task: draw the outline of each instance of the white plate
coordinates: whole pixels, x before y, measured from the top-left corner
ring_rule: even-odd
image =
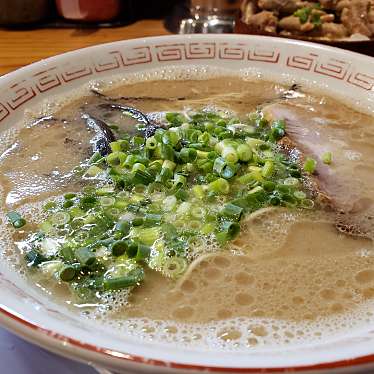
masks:
[[[91,80],[104,78],[119,73],[141,72],[149,69],[191,65],[214,66],[235,70],[250,68],[258,72],[262,77],[288,83],[293,79],[299,83],[322,87],[329,93],[346,96],[353,101],[358,101],[369,111],[374,109],[374,60],[368,57],[320,45],[291,40],[253,36],[227,35],[193,35],[189,36],[168,36],[133,40],[100,45],[68,53],[30,65],[0,78],[0,129],[8,129],[23,117],[24,110],[51,96],[68,92]],[[374,369],[374,327],[354,331],[340,339],[316,345],[278,349],[265,352],[232,353],[181,349],[174,345],[165,346],[110,332],[82,321],[33,288],[3,261],[0,264],[0,320],[1,324],[23,337],[52,351],[66,356],[120,371],[129,370],[139,372],[192,372],[196,371],[221,372],[281,372],[291,370],[306,372],[318,372],[336,370],[350,373],[354,370]]]

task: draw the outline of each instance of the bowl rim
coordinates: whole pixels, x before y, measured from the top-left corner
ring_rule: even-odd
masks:
[[[131,354],[114,350],[80,341],[72,337],[60,334],[29,321],[21,316],[0,306],[0,322],[11,331],[31,342],[41,346],[47,349],[51,349],[50,345],[59,346],[55,353],[63,353],[65,356],[88,362],[92,360],[91,354],[99,354],[104,362],[114,359],[120,361],[135,364],[140,364],[157,369],[164,368],[193,371],[197,371],[229,373],[259,373],[257,372],[267,373],[301,372],[331,370],[334,369],[344,369],[357,367],[361,367],[374,363],[374,354],[357,357],[353,359],[341,360],[309,365],[305,365],[278,367],[250,367],[246,368],[242,367],[216,366],[184,364],[180,362],[151,359],[144,356]],[[71,351],[72,346],[76,351],[72,357]]]
[[[146,356],[132,354],[111,349],[78,340],[70,336],[61,334],[30,321],[21,315],[0,303],[0,324],[14,333],[33,343],[70,358],[86,362],[92,362],[92,355],[99,355],[102,363],[125,362],[129,364],[141,364],[149,368],[159,369],[163,368],[192,371],[200,371],[230,373],[280,373],[292,371],[299,372],[320,371],[338,369],[345,369],[357,367],[361,368],[368,365],[374,364],[374,353],[346,359],[327,361],[322,363],[279,367],[240,367],[218,366],[199,364],[190,364],[174,361],[147,358]],[[67,57],[77,52],[94,50],[101,46],[106,46],[123,42],[144,41],[151,41],[167,39],[178,39],[182,35],[166,35],[131,39],[98,44],[83,48],[79,48],[55,55],[32,63],[0,76],[0,84],[5,83],[15,73],[26,71],[32,67],[53,61],[63,56]],[[282,43],[318,48],[322,50],[330,50],[342,52],[340,48],[303,40],[281,38],[272,36],[233,34],[218,34],[222,36],[232,38],[236,36],[259,40],[271,40]],[[370,62],[374,63],[373,57],[350,51],[344,51],[347,55],[351,55]],[[183,35],[189,39],[202,37],[215,38],[214,34]]]

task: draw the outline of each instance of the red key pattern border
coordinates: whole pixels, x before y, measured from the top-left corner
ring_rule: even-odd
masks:
[[[121,52],[117,50],[109,51],[105,57],[100,56],[100,61],[91,60],[81,64],[67,64],[63,66],[55,66],[41,71],[26,79],[11,85],[8,89],[8,97],[6,102],[0,102],[0,122],[4,120],[13,112],[38,95],[46,92],[57,87],[88,76],[104,72],[117,70],[134,65],[150,63],[155,60],[159,62],[168,62],[200,59],[204,60],[215,59],[241,61],[245,60],[268,64],[281,64],[281,53],[277,50],[271,50],[260,47],[250,47],[244,43],[190,42],[192,43],[161,44],[152,47],[144,45],[127,49]],[[29,322],[0,307],[0,313],[16,322],[20,323],[27,327],[41,332],[63,342],[67,342],[79,348],[117,358],[149,365],[182,369],[243,373],[262,372],[281,372],[313,370],[322,370],[367,364],[374,362],[374,356],[371,355],[350,360],[346,360],[316,365],[282,368],[242,368],[224,368],[188,365],[152,360],[139,356],[135,356],[87,344],[65,336],[60,335]],[[286,67],[307,71],[343,81],[367,91],[374,90],[374,75],[353,71],[349,62],[335,59],[321,60],[317,54],[310,53],[305,55],[286,56]],[[60,314],[59,312],[49,309],[50,313]],[[11,285],[20,291],[16,285]]]
[[[269,49],[259,46],[252,46],[242,43],[191,42],[187,43],[162,44],[153,46],[142,45],[126,49],[122,51],[116,50],[107,52],[105,57],[100,54],[100,59],[95,59],[94,56],[80,64],[66,64],[62,66],[55,66],[39,72],[30,77],[14,84],[8,88],[8,96],[6,101],[0,102],[0,122],[4,120],[13,112],[38,95],[60,86],[85,77],[97,75],[104,72],[119,70],[133,65],[146,64],[156,61],[161,62],[169,62],[219,59],[217,60],[248,61],[253,61],[257,63],[272,64],[282,64],[281,53],[278,49]],[[353,71],[350,63],[342,60],[321,58],[317,54],[309,53],[299,55],[285,56],[287,67],[310,72],[346,82],[351,85],[367,91],[374,90],[374,75],[364,72]]]

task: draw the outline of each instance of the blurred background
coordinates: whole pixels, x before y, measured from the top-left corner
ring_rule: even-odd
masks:
[[[116,30],[106,34],[106,38],[93,38],[91,43],[73,44],[72,47],[82,47],[100,42],[171,33],[187,34],[192,33],[230,33],[255,34],[293,38],[328,44],[358,52],[374,55],[374,2],[367,0],[292,0],[288,1],[280,0],[119,0],[0,0],[0,28],[11,30],[70,29],[79,30],[73,34],[63,33],[57,34],[62,38],[92,35],[96,30],[107,29]],[[134,31],[133,25],[138,25],[138,30]]]
[[[176,33],[228,33],[233,32],[272,35],[304,39],[311,37],[328,37],[318,41],[368,54],[374,56],[374,5],[367,9],[365,14],[360,14],[359,19],[354,19],[356,0],[345,1],[346,7],[335,7],[341,0],[299,1],[261,0],[0,0],[0,75],[4,74],[35,61],[64,52],[96,44],[119,40]],[[0,328],[0,358],[2,365],[1,373],[32,374],[67,374],[71,373],[88,374],[95,373],[94,369],[54,355],[23,341]],[[292,4],[291,8],[282,7],[282,4]]]
[[[165,26],[171,31],[176,32],[181,19],[196,15],[205,16],[219,15],[233,17],[239,8],[240,0],[161,0],[157,1],[117,0],[0,0],[0,26],[11,28],[31,28],[46,27],[50,28],[86,27],[114,27],[129,24],[141,19],[165,19]]]

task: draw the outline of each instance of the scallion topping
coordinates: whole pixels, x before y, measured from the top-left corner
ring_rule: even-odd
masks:
[[[9,211],[6,215],[9,221],[12,225],[14,228],[18,229],[26,225],[26,221],[18,212],[14,211],[10,212]]]
[[[317,165],[317,161],[311,158],[307,158],[304,163],[304,165],[303,167],[306,172],[312,174],[314,173]]]
[[[62,199],[47,203],[45,207],[47,219],[39,225],[40,232],[31,234],[25,258],[29,266],[61,282],[69,283],[69,288],[85,299],[100,302],[101,294],[138,286],[143,281],[147,267],[175,280],[182,275],[195,255],[194,247],[209,240],[224,248],[240,234],[240,223],[244,216],[264,207],[275,206],[309,209],[314,208],[314,201],[309,198],[303,185],[302,172],[298,164],[288,159],[280,151],[276,143],[286,134],[286,124],[284,120],[268,121],[260,111],[243,118],[228,115],[225,111],[219,112],[204,110],[184,113],[175,112],[166,114],[160,127],[145,128],[144,122],[139,124],[133,135],[125,134],[110,144],[111,153],[105,156],[96,153],[80,170],[85,185],[80,192],[66,193]],[[10,212],[7,216],[13,227],[22,227],[26,222],[18,212]],[[312,174],[316,167],[316,160],[307,159],[303,170]]]
[[[332,162],[332,152],[326,152],[322,155],[321,159],[322,158],[323,163],[328,164],[326,165],[330,165]]]

